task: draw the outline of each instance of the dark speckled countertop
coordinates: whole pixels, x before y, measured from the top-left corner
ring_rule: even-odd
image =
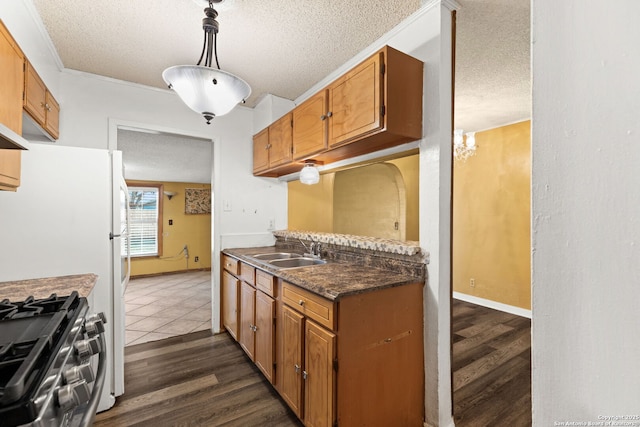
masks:
[[[74,291],[77,291],[81,297],[87,297],[92,290],[96,283],[98,276],[94,274],[81,274],[79,275],[73,275],[33,279],[16,281],[0,282],[0,300],[8,299],[12,301],[21,301],[32,295],[35,299],[49,297],[53,292],[60,296],[66,296],[70,294]]]
[[[357,265],[341,261],[329,261],[325,264],[289,269],[277,269],[251,258],[252,254],[278,252],[282,250],[271,245],[271,247],[237,248],[223,250],[223,252],[255,267],[268,272],[287,281],[331,300],[338,300],[343,297],[354,294],[362,293],[374,290],[420,282],[422,279],[388,270]]]

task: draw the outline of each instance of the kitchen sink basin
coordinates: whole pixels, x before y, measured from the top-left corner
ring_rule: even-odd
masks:
[[[260,260],[267,261],[280,259],[299,258],[303,256],[297,253],[281,252],[276,253],[269,253],[253,255],[250,257]]]
[[[275,267],[282,268],[293,268],[300,267],[317,265],[326,264],[327,261],[321,259],[305,257],[297,257],[299,258],[282,259],[278,259],[270,261],[269,260],[269,264]]]

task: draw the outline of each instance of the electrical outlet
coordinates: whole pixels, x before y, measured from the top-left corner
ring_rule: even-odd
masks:
[[[194,262],[199,262],[199,256],[195,256],[194,258]]]
[[[274,230],[275,228],[275,220],[274,218],[270,218],[268,222],[268,230]]]
[[[475,286],[475,280],[476,279],[472,278],[470,280],[470,287],[474,288]]]
[[[168,223],[170,226],[173,225],[173,221],[174,220],[170,219],[169,218]]]

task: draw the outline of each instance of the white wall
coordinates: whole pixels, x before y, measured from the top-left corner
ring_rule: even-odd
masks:
[[[607,416],[640,415],[640,375],[637,370],[640,359],[640,192],[638,188],[640,181],[640,27],[636,24],[640,13],[640,3],[634,0],[621,0],[615,3],[568,0],[557,2],[533,0],[532,50],[533,66],[532,192],[533,425],[546,426],[565,421],[596,422]],[[640,423],[637,419],[624,422]]]

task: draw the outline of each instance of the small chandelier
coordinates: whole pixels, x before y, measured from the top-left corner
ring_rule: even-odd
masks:
[[[459,160],[466,161],[470,157],[474,155],[476,150],[475,136],[475,132],[470,132],[466,133],[466,140],[463,134],[464,130],[460,129],[454,129],[453,137],[454,159]]]
[[[244,103],[251,93],[251,88],[244,80],[230,73],[221,70],[217,59],[217,34],[219,30],[219,25],[215,18],[219,15],[213,7],[213,3],[220,3],[224,0],[208,0],[209,6],[204,9],[205,17],[202,21],[202,25],[204,32],[204,43],[201,55],[197,65],[181,65],[169,67],[163,71],[162,76],[169,88],[174,90],[186,105],[197,113],[202,114],[208,125],[214,117],[229,113],[240,102]],[[216,68],[212,68],[212,61],[215,57]]]
[[[309,185],[318,184],[320,177],[319,171],[315,165],[315,161],[311,160],[306,160],[304,166],[300,172],[299,178],[301,183]]]

